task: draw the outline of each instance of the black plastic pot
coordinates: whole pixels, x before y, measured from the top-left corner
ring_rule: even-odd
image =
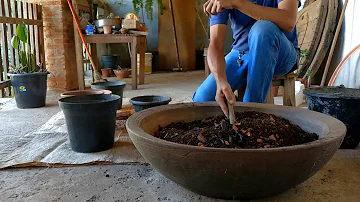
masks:
[[[95,95],[75,96],[63,98],[59,100],[59,105],[65,116],[69,137],[71,147],[73,151],[84,153],[98,152],[107,150],[113,147],[114,142],[116,118],[116,113],[119,103],[120,96],[116,95],[110,95],[101,94],[99,95]]]
[[[171,102],[171,98],[166,96],[147,95],[145,96],[140,96],[130,99],[130,102],[133,106],[136,112],[153,107],[170,104],[169,103]]]
[[[45,106],[46,102],[47,84],[47,72],[38,72],[40,73],[18,74],[10,74],[11,82],[14,90],[16,103],[18,108],[24,109],[29,108],[37,108]]]
[[[360,89],[356,89],[337,87],[319,87],[315,88],[309,88],[304,90],[304,93],[306,96],[308,107],[311,110],[326,114],[338,119],[346,125],[347,129],[347,133],[340,148],[343,149],[354,149],[359,145],[360,139]]]
[[[115,69],[117,64],[118,64],[119,56],[120,55],[102,55],[101,58],[102,63],[104,68],[110,68]]]
[[[98,83],[93,83],[91,86],[92,89],[105,90],[110,90],[113,94],[118,95],[120,96],[119,103],[119,108],[117,109],[121,109],[122,108],[122,104],[123,92],[126,85],[126,83],[124,82],[96,82]]]

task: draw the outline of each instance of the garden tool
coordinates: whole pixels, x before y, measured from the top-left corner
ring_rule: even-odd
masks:
[[[94,76],[94,80],[97,81],[104,81],[101,76],[99,72],[98,73],[98,69],[93,60],[93,58],[92,58],[86,42],[82,33],[77,16],[72,5],[71,0],[67,0],[67,2],[71,11],[72,15],[78,31],[83,44],[85,48],[87,54],[90,60],[92,68],[93,68]]]

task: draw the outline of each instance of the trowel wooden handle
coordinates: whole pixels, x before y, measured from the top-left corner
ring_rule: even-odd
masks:
[[[229,116],[230,124],[234,124],[235,123],[235,119],[234,106],[228,102],[228,106]]]

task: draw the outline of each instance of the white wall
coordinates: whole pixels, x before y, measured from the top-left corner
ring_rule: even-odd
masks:
[[[347,54],[356,46],[360,44],[360,0],[349,0],[345,15],[345,20],[344,20],[341,34],[337,43],[337,54],[332,62],[332,69],[336,68],[336,67]],[[337,78],[334,85],[339,85],[343,84],[345,87],[354,88],[360,88],[360,51],[357,51],[344,65]],[[344,3],[346,0],[339,0]],[[332,75],[330,73],[329,77]]]

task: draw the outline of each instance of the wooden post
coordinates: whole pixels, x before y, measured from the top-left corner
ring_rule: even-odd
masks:
[[[8,50],[8,43],[7,32],[7,28],[6,24],[3,23],[0,25],[2,32],[1,42],[2,46],[2,50]],[[9,66],[9,62],[8,51],[2,51],[3,65],[3,71],[1,72],[0,73],[4,72],[4,77],[7,78],[7,74]],[[1,16],[5,16],[5,5],[1,4],[0,5],[1,6],[0,11],[1,12],[0,14]]]
[[[39,25],[41,26],[38,26],[39,40],[39,57],[42,69],[46,69],[45,56],[45,51],[44,34],[43,25]],[[39,20],[43,21],[42,12],[42,6],[37,6],[38,18],[40,18]]]
[[[135,90],[137,89],[137,37],[133,37],[131,48],[132,55],[131,62],[132,78],[132,89]]]
[[[287,78],[285,79],[284,80],[284,84],[283,101],[283,105],[286,106],[291,106],[295,107],[296,106],[295,99],[295,78]]]
[[[5,80],[5,78],[3,76],[2,71],[3,73],[3,68],[2,61],[1,52],[2,52],[0,48],[0,82]],[[5,91],[4,89],[0,89],[0,98],[4,97],[5,95]]]
[[[271,85],[265,100],[266,105],[267,104],[274,104],[274,97],[273,92],[272,85]]]
[[[14,35],[14,32],[13,27],[10,23],[6,23],[7,30],[6,34],[8,35],[8,42],[10,42],[9,47],[10,45],[10,61],[9,65],[15,65],[15,52],[14,48],[12,48],[11,44],[11,40]],[[6,14],[2,16],[11,17],[12,17],[11,7],[11,3],[10,0],[5,0],[7,1],[4,1],[5,12],[2,14]]]
[[[145,42],[145,37],[141,36],[139,37],[135,37],[138,38],[140,41],[140,59],[139,76],[139,83],[140,85],[144,84],[145,70],[145,46],[146,40]]]
[[[39,40],[39,27],[40,26],[36,25],[34,27],[34,32],[35,40],[34,38],[35,46],[35,56],[36,64],[40,64],[40,57]],[[38,20],[38,6],[37,4],[33,4],[33,9],[34,19],[37,20]]]
[[[78,33],[76,25],[74,20],[73,24],[74,28],[75,50],[76,56],[77,75],[78,77],[78,86],[79,90],[84,90],[85,88],[84,74],[83,57],[82,50],[83,52],[82,44],[79,33]],[[76,14],[78,16],[79,14],[76,0],[72,0],[72,4]]]

